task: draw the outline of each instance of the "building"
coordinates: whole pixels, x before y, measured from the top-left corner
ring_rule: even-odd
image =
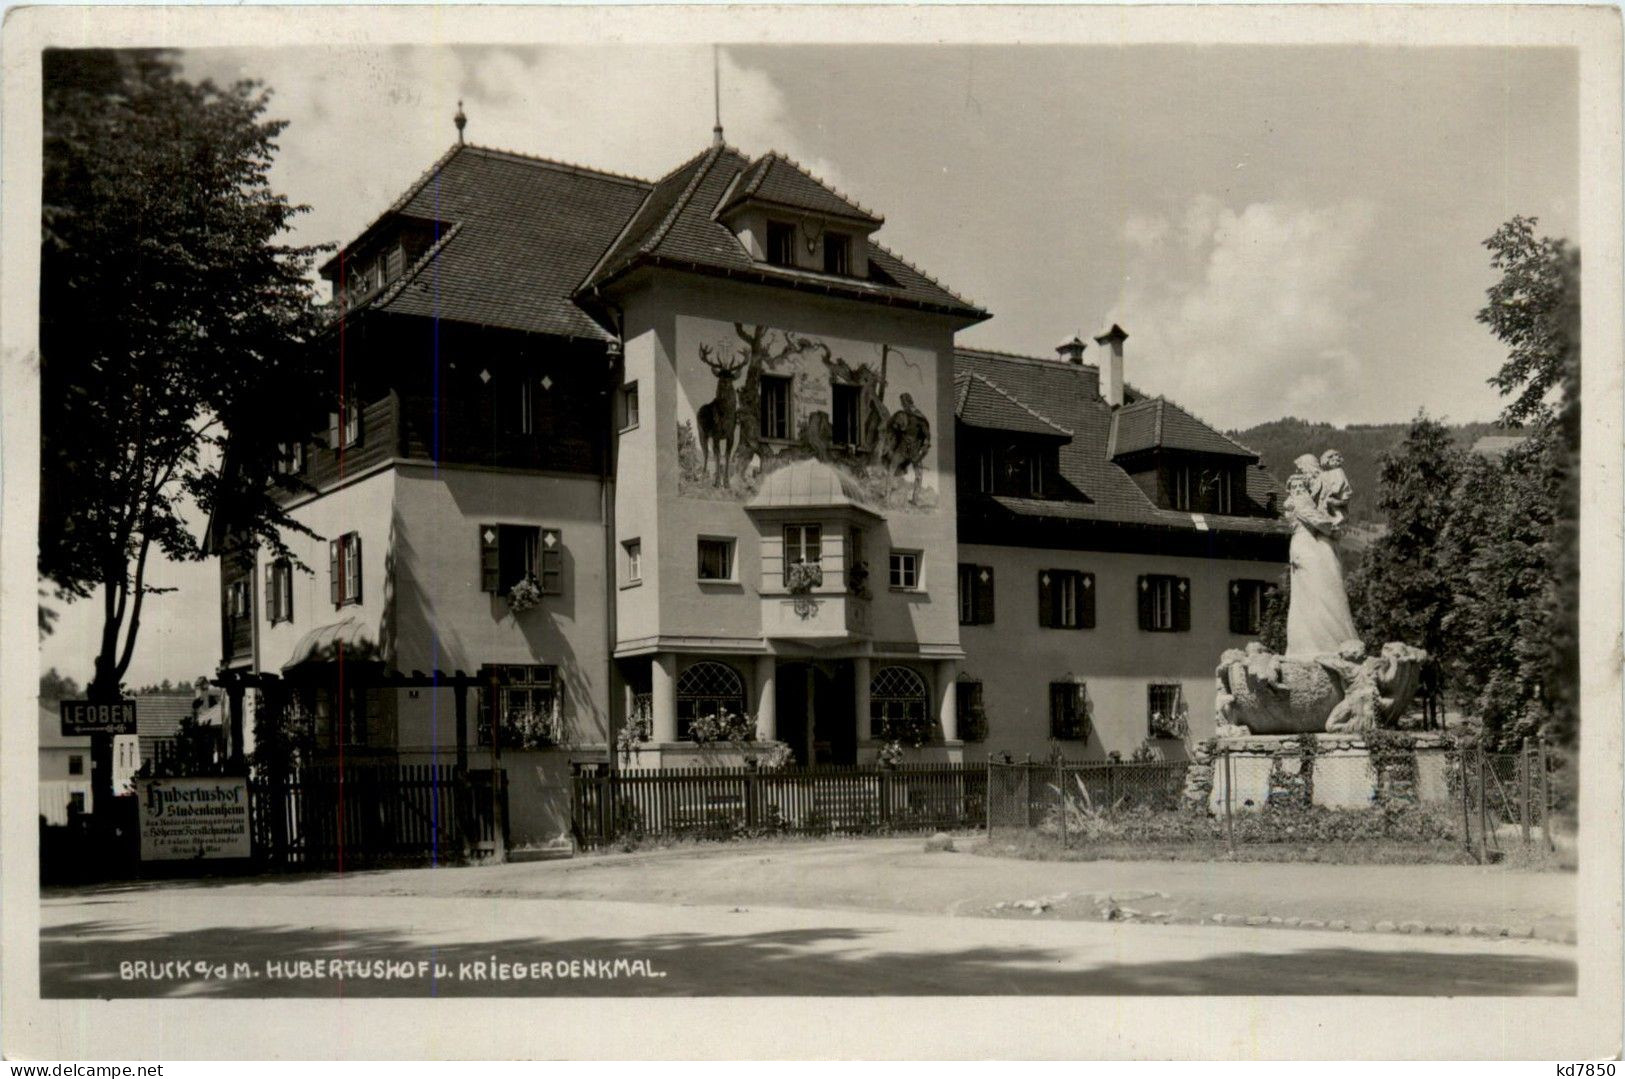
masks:
[[[89,736],[63,736],[58,709],[53,705],[41,703],[38,708],[39,738],[39,815],[48,825],[59,826],[67,824],[70,816],[92,812],[94,808],[91,775],[91,740]]]
[[[548,751],[513,781],[556,788],[572,763],[604,761],[619,736],[642,767],[717,760],[704,736],[736,714],[808,765],[871,763],[886,742],[918,743],[916,758],[960,760],[962,717],[980,748],[1037,753],[1058,733],[1081,752],[1130,751],[1141,739],[1148,685],[1180,684],[1192,710],[1220,650],[1242,638],[1223,621],[1225,588],[1275,579],[1286,548],[1256,456],[1172,404],[1122,387],[1122,332],[1102,342],[1114,360],[1105,392],[1080,343],[1056,361],[954,348],[956,332],[989,316],[879,243],[883,219],[776,153],[750,159],[719,139],[656,182],[459,143],[322,269],[333,288],[333,398],[324,417],[290,427],[278,469],[289,511],[318,537],[288,536],[295,559],[221,551],[223,667],[239,679],[230,725],[240,748],[257,706],[309,718],[317,752],[360,760],[440,761],[465,746]],[[1057,683],[1080,700],[1095,701],[1093,735],[1056,728]],[[1159,632],[1136,629],[1134,587],[1144,578]],[[1088,617],[1082,634],[1051,631]]]
[[[1103,353],[1099,367],[1083,363],[1086,344],[1076,337],[1060,346],[1056,360],[961,348],[956,364],[961,642],[967,655],[960,692],[967,716],[960,729],[982,737],[987,751],[1020,755],[1060,751],[1072,759],[1130,756],[1144,742],[1156,757],[1182,757],[1186,740],[1213,733],[1213,670],[1219,653],[1257,638],[1266,600],[1283,571],[1290,534],[1274,509],[1281,492],[1253,452],[1164,398],[1141,395],[1124,382],[1126,334],[1116,325],[1096,339]]]

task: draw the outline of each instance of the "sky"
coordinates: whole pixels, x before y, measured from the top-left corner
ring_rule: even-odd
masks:
[[[1074,333],[1089,338],[1116,322],[1127,331],[1125,378],[1143,391],[1165,394],[1223,429],[1289,416],[1334,423],[1405,421],[1420,409],[1453,422],[1494,419],[1500,402],[1487,382],[1505,351],[1473,318],[1495,276],[1481,242],[1513,214],[1539,217],[1541,232],[1573,236],[1578,225],[1578,105],[1575,54],[1561,49],[1325,46],[1032,46],[727,46],[720,51],[720,110],[727,141],[751,155],[779,149],[887,220],[877,239],[994,316],[960,335],[960,343],[1045,356]],[[352,239],[456,141],[452,118],[462,101],[468,141],[656,179],[708,145],[714,117],[710,48],[463,46],[199,50],[182,54],[188,78],[258,79],[275,91],[269,115],[289,121],[271,177],[276,189],[311,210],[297,221],[298,243]],[[213,565],[158,567],[157,579],[182,591],[149,599],[129,683],[196,677],[218,651],[217,578]],[[66,607],[41,661],[85,681],[99,628],[95,601]]]

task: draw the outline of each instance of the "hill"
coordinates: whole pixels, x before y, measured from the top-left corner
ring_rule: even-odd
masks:
[[[1307,451],[1318,455],[1327,448],[1337,448],[1345,457],[1345,470],[1356,494],[1350,508],[1350,523],[1376,525],[1384,523],[1375,503],[1381,454],[1403,440],[1410,422],[1379,424],[1353,424],[1343,427],[1289,417],[1227,433],[1258,452],[1265,467],[1282,483],[1294,472],[1293,459]],[[1457,445],[1465,449],[1484,436],[1510,433],[1491,422],[1447,425]]]

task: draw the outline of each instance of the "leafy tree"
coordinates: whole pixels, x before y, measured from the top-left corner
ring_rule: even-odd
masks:
[[[1503,277],[1487,290],[1487,302],[1476,318],[1508,346],[1508,359],[1489,381],[1512,400],[1504,407],[1500,421],[1508,425],[1551,419],[1554,414],[1553,396],[1563,389],[1572,360],[1572,377],[1578,379],[1578,312],[1579,252],[1561,238],[1535,236],[1538,219],[1514,216],[1483,243],[1492,253],[1491,264]]]
[[[47,703],[56,701],[77,699],[81,693],[81,689],[74,678],[60,674],[54,666],[39,677],[39,697],[41,702]]]
[[[1444,626],[1457,586],[1451,567],[1443,557],[1440,540],[1456,504],[1455,492],[1466,456],[1453,443],[1447,427],[1420,412],[1402,442],[1382,454],[1376,502],[1389,523],[1389,530],[1371,544],[1357,569],[1348,576],[1348,588],[1352,614],[1368,649],[1375,650],[1387,641],[1400,641],[1424,648],[1435,663],[1446,652]],[[1435,688],[1431,669],[1425,685]]]
[[[304,428],[321,382],[313,341],[321,327],[309,271],[318,248],[281,245],[276,240],[303,208],[270,191],[267,176],[283,122],[264,120],[269,94],[250,81],[227,87],[184,81],[167,54],[144,51],[46,51],[44,58],[44,152],[40,346],[42,465],[39,570],[71,602],[102,588],[102,629],[90,692],[103,697],[115,694],[134,653],[145,599],[156,591],[146,574],[153,551],[178,560],[202,558],[201,542],[185,516],[190,506],[230,523],[242,544],[264,543],[288,557],[281,530],[305,531],[276,504],[275,441]]]

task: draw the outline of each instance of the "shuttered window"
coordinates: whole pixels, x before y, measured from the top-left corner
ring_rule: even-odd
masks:
[[[959,620],[961,625],[975,625],[992,624],[995,619],[994,569],[990,566],[961,563],[958,567],[959,599]]]
[[[1190,630],[1190,611],[1191,587],[1189,578],[1166,575],[1142,575],[1137,582],[1139,620],[1139,629],[1155,632],[1184,632]]]
[[[561,530],[535,526],[488,523],[478,526],[478,535],[481,590],[490,593],[506,593],[523,580],[533,578],[543,595],[561,595],[563,591],[563,546]]]
[[[268,620],[273,625],[280,622],[293,620],[292,599],[292,574],[291,563],[284,559],[272,563],[267,567],[265,599],[265,608]]]
[[[1263,610],[1272,586],[1264,580],[1238,579],[1229,582],[1229,629],[1232,634],[1252,636],[1260,632]]]
[[[361,539],[358,532],[350,532],[330,542],[330,601],[336,606],[361,603],[362,593]]]
[[[1073,570],[1049,569],[1038,572],[1038,602],[1040,626],[1051,628],[1084,629],[1094,628],[1096,623],[1095,578],[1093,573]]]
[[[1050,739],[1065,741],[1087,741],[1089,737],[1090,718],[1086,683],[1078,681],[1050,682]]]

